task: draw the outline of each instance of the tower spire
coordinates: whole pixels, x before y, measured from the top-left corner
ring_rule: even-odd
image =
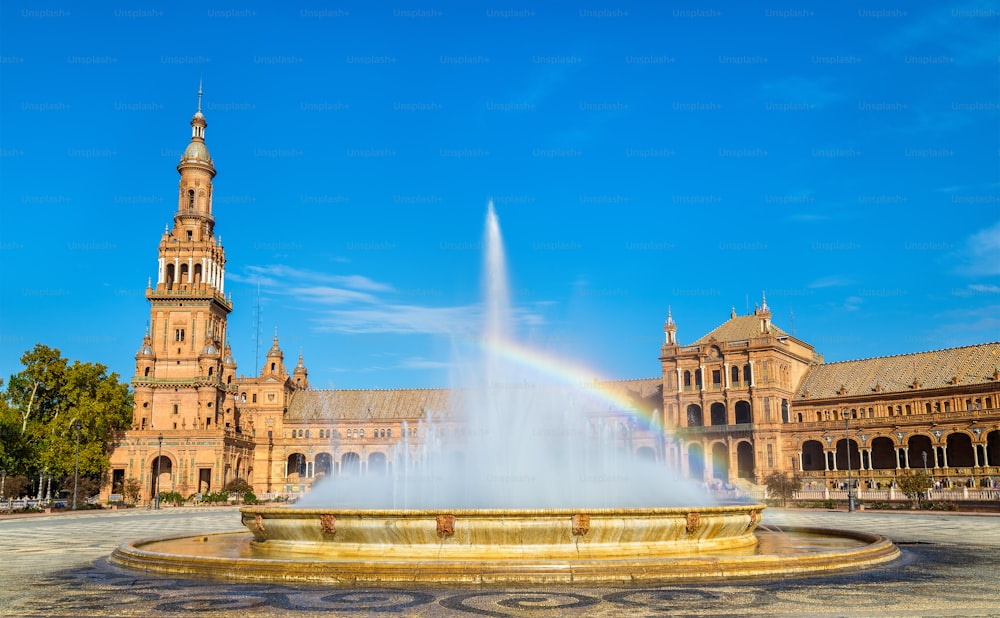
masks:
[[[199,82],[198,97],[198,103],[197,112],[201,114],[202,108],[202,97],[203,93],[202,88],[202,81],[200,78]]]

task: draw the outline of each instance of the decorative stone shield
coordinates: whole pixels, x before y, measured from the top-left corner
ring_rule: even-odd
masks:
[[[688,512],[686,518],[686,529],[689,535],[693,533],[700,527],[700,513],[696,512]]]
[[[325,534],[332,535],[336,533],[335,525],[336,517],[331,514],[323,514],[319,516],[322,532]]]
[[[438,515],[436,519],[437,533],[440,537],[449,537],[454,535],[455,527],[455,516],[450,514],[445,514],[441,515]]]
[[[575,536],[583,536],[589,531],[590,525],[590,516],[586,514],[575,514],[572,518],[572,534]]]

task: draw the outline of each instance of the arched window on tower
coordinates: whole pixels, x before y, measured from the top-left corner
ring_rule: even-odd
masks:
[[[195,203],[195,191],[189,189],[187,193],[188,197],[188,208],[193,210]]]

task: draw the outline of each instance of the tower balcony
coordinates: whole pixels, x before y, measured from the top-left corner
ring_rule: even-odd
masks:
[[[746,436],[752,435],[755,430],[755,423],[738,423],[736,424],[718,425],[696,426],[681,427],[676,430],[676,435],[685,437],[690,439],[696,436],[707,435],[723,435]]]
[[[233,384],[225,384],[222,380],[217,377],[198,376],[189,378],[155,378],[140,376],[134,376],[131,381],[133,387],[167,388],[170,387],[198,387],[207,386],[212,387],[232,393],[237,393],[237,385]]]
[[[181,298],[186,299],[210,299],[216,301],[231,311],[233,306],[225,296],[212,286],[204,283],[197,284],[191,283],[174,283],[172,287],[167,288],[166,284],[160,283],[154,288],[147,290],[146,296],[148,300]]]
[[[213,215],[210,213],[205,211],[194,209],[184,209],[175,211],[174,217],[175,219],[180,218],[197,218],[209,221],[214,224],[215,220]]]

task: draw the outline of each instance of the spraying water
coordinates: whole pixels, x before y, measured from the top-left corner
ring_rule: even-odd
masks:
[[[453,387],[448,411],[427,411],[413,438],[410,426],[404,426],[403,437],[388,458],[392,463],[390,478],[326,478],[296,504],[303,507],[427,509],[432,508],[524,509],[543,508],[636,508],[707,504],[708,496],[661,461],[637,457],[630,444],[629,410],[613,403],[597,384],[571,380],[546,379],[522,359],[539,354],[513,341],[513,324],[506,263],[498,218],[491,202],[487,214],[485,237],[484,290],[485,322],[477,351],[456,359],[458,389]]]

